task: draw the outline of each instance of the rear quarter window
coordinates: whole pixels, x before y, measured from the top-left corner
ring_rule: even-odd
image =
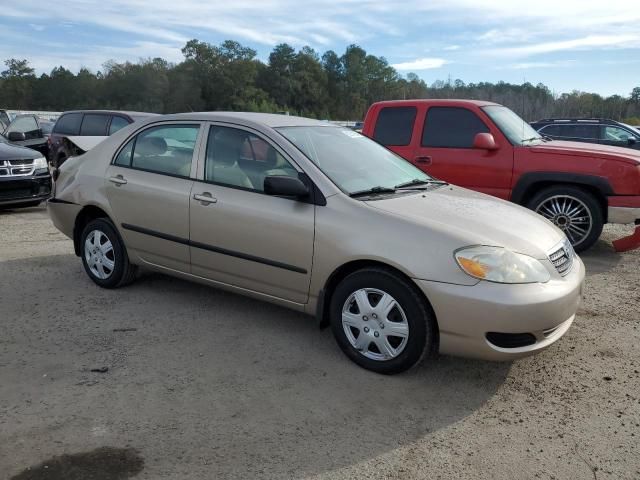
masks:
[[[69,113],[61,116],[57,121],[52,132],[56,134],[71,135],[79,135],[83,114],[81,113]]]
[[[377,142],[385,146],[405,146],[410,144],[415,120],[417,113],[417,107],[384,107],[379,112],[374,131],[373,139]]]

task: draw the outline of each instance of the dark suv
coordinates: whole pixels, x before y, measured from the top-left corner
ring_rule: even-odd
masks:
[[[604,144],[608,145],[640,149],[640,131],[626,124],[606,119],[546,119],[531,123],[532,127],[544,136],[557,140],[574,141]]]
[[[153,114],[141,112],[111,111],[103,110],[86,110],[82,111],[71,111],[65,112],[59,117],[54,126],[49,141],[49,161],[53,166],[58,167],[70,156],[82,153],[77,146],[68,140],[69,137],[82,136],[102,137],[111,135],[117,131],[138,120],[148,117]]]
[[[32,149],[12,144],[2,136],[0,136],[0,209],[4,208],[27,207],[37,205],[51,195],[52,182],[47,163],[42,153]]]

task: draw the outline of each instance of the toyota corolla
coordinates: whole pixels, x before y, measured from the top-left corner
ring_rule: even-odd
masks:
[[[522,207],[434,179],[375,142],[351,130],[308,119],[280,115],[217,112],[157,116],[126,127],[80,157],[71,158],[60,169],[48,210],[55,225],[71,239],[88,275],[99,287],[115,288],[133,281],[139,266],[255,297],[313,315],[322,326],[330,326],[341,350],[358,365],[384,374],[406,370],[437,352],[495,360],[509,360],[538,352],[561,338],[574,320],[586,270],[563,233],[547,220]]]

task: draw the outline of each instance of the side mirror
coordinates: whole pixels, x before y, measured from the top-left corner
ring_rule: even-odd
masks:
[[[628,137],[627,140],[628,145],[635,145],[637,143],[638,139],[634,137]]]
[[[490,151],[499,149],[492,134],[488,133],[479,133],[474,137],[473,148],[478,149],[488,150]]]
[[[9,141],[14,142],[24,141],[26,140],[26,136],[24,132],[20,132],[14,131],[9,133],[7,137]]]
[[[264,192],[269,195],[279,196],[304,197],[309,194],[309,188],[298,178],[287,176],[273,175],[271,176],[267,176],[264,180]]]

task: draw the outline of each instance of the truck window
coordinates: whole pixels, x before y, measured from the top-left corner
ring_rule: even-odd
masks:
[[[422,146],[427,147],[454,148],[472,148],[475,136],[479,133],[489,133],[489,129],[477,115],[468,109],[455,107],[431,107],[427,112],[422,139]]]
[[[405,146],[410,143],[415,119],[417,112],[417,107],[385,107],[380,110],[375,127],[373,138],[375,141],[385,146]]]

